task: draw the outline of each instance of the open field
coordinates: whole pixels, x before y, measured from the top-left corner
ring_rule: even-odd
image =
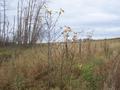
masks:
[[[119,6],[120,0],[59,0],[0,0],[0,90],[120,90],[120,10],[119,12],[120,4]]]
[[[120,90],[120,39],[112,39],[110,40],[98,40],[92,41],[94,40],[81,41],[80,43],[76,43],[74,42],[65,44],[58,43],[50,44],[49,47],[45,44],[33,46],[32,47],[12,46],[1,48],[0,49],[0,90]]]

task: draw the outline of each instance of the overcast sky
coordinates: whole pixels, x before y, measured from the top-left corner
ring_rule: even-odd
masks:
[[[87,31],[88,29],[90,30],[94,30],[94,37],[97,38],[101,38],[116,37],[120,37],[120,0],[50,0],[49,5],[50,8],[56,10],[60,10],[58,9],[62,8],[66,11],[65,12],[62,16],[59,22],[60,24],[58,25],[62,26],[66,25],[71,27],[74,30],[79,32],[79,31],[83,30]],[[17,3],[15,2],[18,0],[7,0],[10,1],[14,1],[11,4],[12,8],[16,7]],[[11,13],[11,15],[14,15],[14,13]]]
[[[51,6],[54,10],[55,9],[63,8],[65,11],[64,15],[63,15],[61,20],[61,24],[70,26],[76,31],[81,31],[79,30],[83,29],[87,30],[87,28],[95,30],[94,31],[95,37],[98,38],[116,37],[120,37],[120,0],[51,0],[50,8]]]

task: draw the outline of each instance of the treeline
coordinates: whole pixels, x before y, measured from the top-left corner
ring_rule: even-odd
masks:
[[[7,6],[6,2],[7,2],[6,0],[2,0],[3,1],[0,1],[1,5],[0,3],[0,45],[4,45],[12,43],[12,44],[25,45],[30,44],[34,44],[42,42],[44,40],[50,41],[51,35],[53,36],[52,31],[54,30],[59,17],[63,11],[61,9],[58,13],[57,11],[57,17],[56,17],[55,13],[52,12],[52,10],[48,10],[47,3],[46,5],[47,1],[45,0],[20,0],[18,1],[17,10],[16,16],[15,16],[11,27],[10,24],[11,21],[9,22],[6,11],[7,10],[6,7]],[[55,16],[56,18],[52,17]]]

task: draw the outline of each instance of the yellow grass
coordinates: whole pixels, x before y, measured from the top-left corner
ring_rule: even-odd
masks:
[[[16,48],[11,50],[7,49],[5,50],[12,51],[9,53],[5,55],[12,54],[12,56],[9,60],[5,61],[0,64],[0,90],[101,90],[104,86],[105,79],[107,79],[107,76],[112,67],[112,65],[114,61],[114,59],[120,50],[120,42],[116,40],[110,41],[108,39],[106,47],[104,44],[104,41],[90,41],[90,43],[87,41],[82,43],[81,51],[81,55],[80,56],[79,47],[79,43],[69,44],[68,47],[68,57],[66,57],[65,47],[62,47],[65,45],[57,44],[52,44],[51,50],[50,63],[48,63],[48,54],[47,45],[42,47],[41,45],[34,47],[24,48],[26,49]],[[103,49],[108,48],[107,52]],[[120,59],[118,56],[117,59]]]

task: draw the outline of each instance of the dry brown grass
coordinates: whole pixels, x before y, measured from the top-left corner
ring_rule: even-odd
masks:
[[[64,45],[54,44],[52,45],[50,61],[50,66],[48,66],[48,61],[47,46],[42,47],[40,46],[23,49],[20,51],[20,49],[15,49],[17,53],[19,52],[21,53],[15,57],[13,56],[10,61],[6,62],[3,62],[0,66],[0,90],[81,90],[102,90],[104,86],[104,83],[108,84],[111,81],[107,82],[108,76],[113,69],[114,71],[114,64],[116,65],[115,59],[118,61],[120,58],[118,57],[116,58],[117,53],[118,55],[119,47],[120,43],[117,41],[107,41],[107,45],[106,46],[104,45],[104,41],[91,41],[90,43],[86,42],[82,42],[81,51],[81,55],[80,57],[79,46],[77,42],[73,47],[73,44],[69,44],[68,51],[68,57],[66,57],[66,53],[65,50]],[[114,77],[115,77],[114,81],[115,85],[118,88],[115,90],[119,90],[119,69],[119,65],[117,69],[117,70]],[[104,51],[107,46],[108,50]]]

